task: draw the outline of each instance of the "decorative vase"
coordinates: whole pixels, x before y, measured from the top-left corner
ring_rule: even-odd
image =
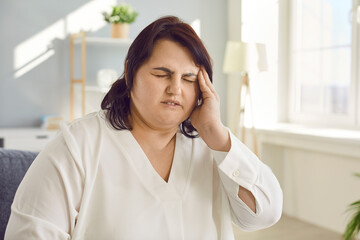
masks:
[[[111,29],[111,34],[112,38],[122,38],[127,39],[129,36],[129,24],[127,23],[114,23],[111,25],[112,31]]]

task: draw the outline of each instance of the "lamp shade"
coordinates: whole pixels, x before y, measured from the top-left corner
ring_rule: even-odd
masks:
[[[256,43],[247,43],[239,41],[228,41],[226,46],[223,70],[226,73],[234,73],[251,72],[255,71],[259,72],[267,70],[267,62],[266,49],[264,44]]]

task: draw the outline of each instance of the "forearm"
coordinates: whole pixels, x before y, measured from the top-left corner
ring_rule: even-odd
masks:
[[[272,225],[280,218],[282,210],[282,192],[279,183],[269,167],[264,164],[238,139],[230,133],[231,148],[229,152],[213,152],[214,156],[219,168],[219,174],[231,206],[232,211],[233,221],[244,230],[250,231],[264,228]]]
[[[230,150],[231,146],[231,142],[229,132],[223,125],[216,127],[202,128],[199,133],[202,138],[208,146],[209,147],[213,150],[218,151],[227,152]],[[256,212],[256,205],[255,198],[251,192],[244,188],[240,186],[239,185],[238,197],[254,212]]]
[[[248,190],[241,186],[239,186],[238,196],[255,214],[256,212],[256,203],[254,195]]]
[[[244,230],[249,231],[253,231],[269,227],[276,223],[280,219],[282,211],[282,204],[283,198],[281,189],[279,184],[276,178],[271,171],[267,166],[263,165],[259,171],[259,180],[255,183],[249,188],[253,194],[255,198],[256,203],[255,207],[256,209],[256,213],[247,205],[245,208],[244,203],[233,197],[229,197],[229,200],[233,214],[233,220],[235,224]]]

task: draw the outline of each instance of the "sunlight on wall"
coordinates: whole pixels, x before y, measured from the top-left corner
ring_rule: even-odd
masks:
[[[15,72],[14,74],[14,78],[18,78],[44,61],[54,54],[49,54],[51,41],[56,38],[64,39],[65,35],[64,30],[64,20],[60,20],[38,33],[29,38],[25,41],[16,46],[14,50],[14,68]]]
[[[14,60],[13,64],[14,70],[14,78],[17,79],[33,69],[52,56],[55,52],[52,48],[52,41],[56,39],[65,39],[69,34],[81,31],[94,32],[105,26],[107,24],[103,19],[101,13],[104,11],[108,11],[112,5],[116,4],[116,0],[93,0],[77,9],[48,27],[17,45],[14,50]]]
[[[104,20],[102,14],[103,11],[109,11],[111,6],[116,4],[116,0],[94,0],[84,5],[66,16],[66,30],[68,34],[74,33],[78,33],[80,31],[94,32],[105,26],[107,24]]]
[[[267,20],[271,20],[268,15],[269,15],[269,11],[268,6],[270,1],[266,0],[254,0],[256,1],[248,0],[243,0],[242,3],[242,12],[241,10],[242,22],[241,34],[243,42],[264,42],[266,38],[266,34],[264,30],[264,26]]]
[[[32,69],[39,65],[43,62],[50,58],[50,57],[54,55],[55,51],[53,49],[49,49],[39,55],[37,55],[30,61],[26,64],[24,65],[16,71],[15,70],[14,77],[14,78],[18,78],[20,77],[31,70]]]

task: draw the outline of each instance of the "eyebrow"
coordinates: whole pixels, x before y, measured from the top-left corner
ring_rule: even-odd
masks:
[[[187,73],[182,75],[184,76],[182,77],[194,77],[192,76],[197,77],[197,74],[193,73]]]
[[[163,67],[158,67],[156,68],[152,68],[155,70],[160,70],[168,73],[173,74],[174,72],[167,68]]]
[[[155,70],[160,70],[170,74],[171,74],[175,73],[169,69],[165,67],[158,67],[156,68],[152,68]],[[197,74],[193,73],[186,73],[181,76],[185,77],[197,77]]]

